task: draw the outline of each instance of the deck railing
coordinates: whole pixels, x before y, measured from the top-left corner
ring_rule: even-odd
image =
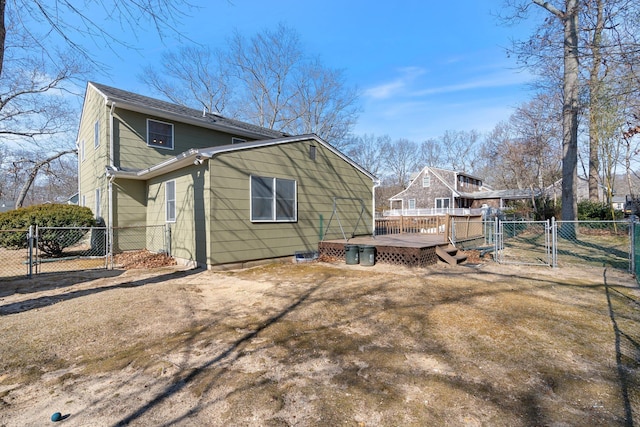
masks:
[[[436,216],[453,215],[457,216],[466,215],[482,215],[486,210],[475,208],[474,209],[468,208],[430,208],[426,209],[396,209],[384,210],[382,214],[383,218],[390,217],[405,216],[409,217],[428,216]]]
[[[375,229],[376,235],[405,234],[414,233],[443,235],[447,238],[451,237],[452,241],[459,241],[471,239],[483,236],[482,215],[442,215],[438,216],[398,216],[379,218],[375,219]]]

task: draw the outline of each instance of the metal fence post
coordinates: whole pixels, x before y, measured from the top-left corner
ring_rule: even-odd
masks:
[[[635,230],[637,218],[634,214],[629,218],[630,228],[629,226],[630,249],[630,261],[629,265],[631,274],[635,275],[636,270],[635,261]]]
[[[555,217],[551,217],[551,240],[552,262],[552,268],[557,268],[557,231],[558,229]]]
[[[170,224],[165,224],[165,247],[167,255],[170,256],[172,255],[171,248],[171,228]]]
[[[27,237],[28,243],[28,258],[27,256],[28,270],[27,274],[31,279],[33,272],[33,225],[30,225],[29,228]]]

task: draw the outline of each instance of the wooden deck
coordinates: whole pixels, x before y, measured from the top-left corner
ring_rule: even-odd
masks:
[[[319,255],[345,259],[345,245],[372,246],[376,248],[375,262],[416,267],[422,267],[437,263],[438,257],[436,251],[436,246],[449,246],[444,234],[409,233],[407,234],[395,234],[376,236],[359,236],[346,240],[328,240],[319,242]]]

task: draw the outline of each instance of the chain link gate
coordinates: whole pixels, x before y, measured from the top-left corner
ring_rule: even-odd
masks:
[[[494,246],[495,260],[502,264],[532,265],[543,266],[554,266],[554,258],[552,248],[552,241],[555,233],[551,233],[556,224],[551,221],[501,221],[496,218],[495,231],[495,242]]]

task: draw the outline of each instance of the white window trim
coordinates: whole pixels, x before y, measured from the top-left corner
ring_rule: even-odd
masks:
[[[146,136],[146,142],[148,147],[157,148],[168,150],[173,150],[175,145],[175,128],[173,123],[147,118],[146,123],[147,127]],[[171,126],[171,145],[163,146],[150,143],[149,128],[149,122],[154,122],[163,124]]]
[[[423,176],[422,183],[423,188],[431,187],[430,186],[430,175],[426,174]],[[426,181],[426,186],[425,184]]]
[[[444,198],[435,198],[435,202],[434,205],[436,209],[447,209],[451,208],[451,199],[446,197]],[[445,207],[444,206],[438,207],[438,203],[439,199],[440,201],[447,200],[449,206]],[[443,204],[442,202],[441,205]]]
[[[249,180],[250,206],[250,221],[254,223],[294,223],[298,221],[297,200],[297,181],[293,179],[270,177],[251,175]],[[271,212],[272,216],[271,219],[253,219],[253,205],[252,182],[253,178],[273,179],[273,187]],[[292,181],[294,183],[293,218],[289,219],[277,219],[276,214],[276,207],[277,181],[280,180]]]
[[[415,210],[416,208],[416,199],[409,199],[408,202],[408,209],[411,210]],[[412,206],[413,203],[413,208]]]
[[[165,181],[165,205],[164,203],[165,211],[165,222],[172,223],[176,222],[177,215],[176,192],[177,194],[176,182],[175,180]],[[167,185],[171,183],[173,184],[173,197],[171,200],[169,197],[169,185]],[[173,200],[173,216],[169,215],[169,202]]]
[[[94,124],[94,148],[98,148],[100,145],[100,125],[99,120],[95,120],[97,121]]]

